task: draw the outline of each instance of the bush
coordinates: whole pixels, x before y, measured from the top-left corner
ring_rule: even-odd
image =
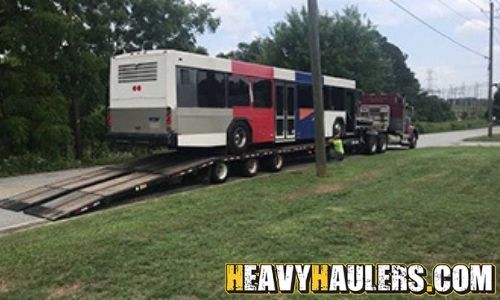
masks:
[[[487,126],[487,121],[483,119],[473,119],[471,120],[456,121],[442,122],[417,122],[416,127],[420,133],[434,133],[452,131],[471,129],[481,128]]]

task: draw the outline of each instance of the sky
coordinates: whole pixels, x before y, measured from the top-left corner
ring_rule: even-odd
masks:
[[[471,96],[486,97],[487,67],[487,59],[471,53],[459,47],[426,27],[401,10],[388,0],[318,0],[319,10],[332,12],[339,11],[349,5],[354,5],[374,23],[379,31],[408,55],[408,64],[415,73],[424,89],[440,90],[442,97]],[[221,25],[215,34],[208,33],[198,37],[199,44],[207,48],[211,55],[236,49],[239,42],[248,42],[258,36],[267,36],[271,27],[276,23],[284,19],[286,13],[293,7],[299,8],[307,4],[307,0],[191,0],[197,4],[207,3],[217,10],[214,15],[221,18]],[[433,26],[459,42],[487,57],[489,36],[487,11],[489,7],[489,0],[398,0],[396,1]],[[500,32],[496,32],[494,54],[500,59]],[[494,78],[500,80],[500,70],[495,72]],[[431,86],[428,79],[430,71],[432,76]],[[500,63],[495,63],[493,68],[500,67]]]

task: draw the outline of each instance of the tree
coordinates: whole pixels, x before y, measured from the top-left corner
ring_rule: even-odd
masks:
[[[198,5],[182,0],[106,0],[102,1],[88,0],[36,0],[20,0],[16,1],[0,0],[0,146],[5,152],[19,154],[28,152],[30,148],[47,156],[63,156],[68,154],[68,146],[74,144],[76,157],[81,159],[86,140],[96,138],[94,130],[101,127],[91,123],[99,120],[95,114],[102,114],[103,121],[107,99],[109,59],[113,54],[123,50],[128,51],[156,48],[172,48],[207,54],[207,49],[196,45],[196,36],[207,31],[215,31],[221,20],[212,16],[213,9],[206,4]],[[105,134],[103,129],[100,139]]]
[[[416,115],[420,120],[431,121],[443,121],[455,118],[450,108],[443,100],[420,92],[420,84],[406,62],[408,57],[395,45],[389,42],[364,15],[361,15],[356,7],[349,6],[340,13],[330,14],[326,12],[321,15],[319,25],[323,73],[335,76],[355,79],[358,87],[366,92],[387,92],[403,94],[416,109]],[[309,70],[310,66],[309,58],[307,15],[305,8],[299,10],[293,9],[285,15],[285,20],[277,23],[273,26],[268,37],[259,37],[248,43],[243,42],[238,44],[238,49],[226,54],[222,53],[217,56],[252,62],[261,63],[297,70]]]

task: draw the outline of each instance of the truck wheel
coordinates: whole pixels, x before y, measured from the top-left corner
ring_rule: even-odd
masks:
[[[210,178],[210,182],[213,183],[217,184],[225,182],[227,180],[229,173],[229,169],[226,163],[222,161],[217,161],[219,162],[215,162],[211,169]]]
[[[383,135],[379,135],[378,139],[377,152],[380,153],[384,153],[387,151],[388,145],[388,139],[387,135],[381,134]]]
[[[238,122],[231,124],[228,130],[227,141],[227,146],[230,152],[234,154],[239,154],[243,152],[248,148],[251,143],[250,129],[246,123],[242,122]]]
[[[263,159],[263,165],[265,169],[271,172],[280,172],[283,167],[284,163],[284,159],[282,155],[278,154],[273,154],[275,155],[268,156],[264,158]]]
[[[378,145],[378,139],[376,135],[371,135],[371,134],[365,136],[365,153],[369,155],[372,155],[376,153],[377,151]]]
[[[409,148],[411,149],[415,149],[417,146],[417,139],[415,135],[414,134],[410,140]]]
[[[246,177],[253,177],[257,175],[258,171],[258,160],[254,158],[251,158],[246,160],[239,164],[239,169],[241,176]]]

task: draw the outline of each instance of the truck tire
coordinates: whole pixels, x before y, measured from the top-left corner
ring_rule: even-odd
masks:
[[[415,149],[417,146],[417,138],[414,134],[410,140],[409,147],[409,149]]]
[[[378,139],[376,135],[371,134],[367,134],[365,137],[365,153],[369,155],[373,155],[377,153],[378,143]]]
[[[210,182],[216,184],[224,183],[227,179],[229,176],[229,170],[228,166],[225,162],[221,161],[218,161],[213,164],[210,171]]]
[[[251,135],[249,126],[244,122],[234,122],[229,126],[227,134],[227,146],[230,153],[235,154],[240,154],[247,150],[251,143]]]
[[[239,169],[239,173],[244,177],[253,177],[257,175],[258,171],[258,160],[255,158],[250,158],[238,164]]]
[[[280,172],[283,167],[284,163],[284,159],[282,155],[278,154],[273,154],[262,159],[263,166],[267,171],[274,172]]]
[[[383,134],[382,134],[378,136],[377,151],[379,153],[384,153],[387,151],[388,145],[388,139],[387,135]]]

